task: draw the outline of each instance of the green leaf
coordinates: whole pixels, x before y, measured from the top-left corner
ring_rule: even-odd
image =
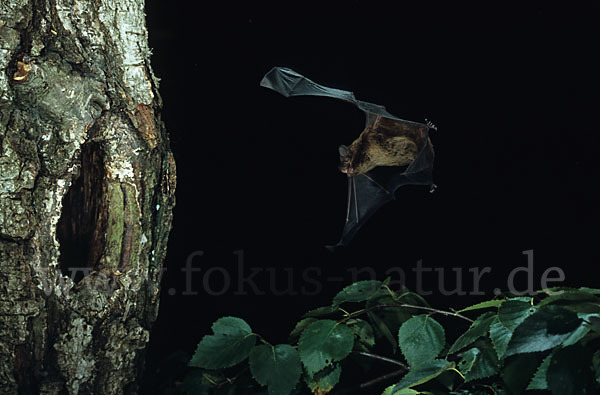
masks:
[[[592,372],[590,368],[591,360],[591,354],[588,349],[580,345],[576,345],[559,349],[554,353],[547,371],[547,384],[553,395],[576,395],[589,393],[593,393],[592,386]]]
[[[588,318],[588,320],[590,323],[591,329],[592,329],[596,332],[600,332],[600,317],[594,316],[592,316]]]
[[[476,347],[470,349],[463,352],[462,357],[458,364],[457,363],[457,368],[463,375],[469,372],[472,368],[477,356],[481,351]]]
[[[496,307],[500,306],[504,301],[505,303],[505,299],[495,299],[487,301],[486,301],[475,304],[457,311],[457,313],[460,313],[468,311],[483,309],[492,307]]]
[[[377,334],[381,337],[383,337],[391,344],[393,352],[395,353],[397,348],[397,343],[395,338],[391,331],[385,322],[380,316],[380,315],[373,312],[369,312],[368,315],[376,330],[377,330]]]
[[[468,330],[459,337],[451,347],[448,354],[451,354],[460,350],[470,345],[477,340],[480,336],[485,336],[489,328],[491,323],[495,319],[495,314],[492,312],[487,312],[480,315],[471,325]]]
[[[498,358],[502,358],[507,348],[509,342],[512,336],[512,332],[502,325],[497,316],[495,317],[490,326],[489,331],[489,335]]]
[[[526,389],[529,390],[544,390],[548,389],[548,386],[546,378],[547,376],[547,370],[550,364],[551,359],[553,354],[549,354],[541,363]]]
[[[528,302],[517,300],[507,300],[498,310],[498,318],[501,324],[510,331],[513,332],[523,321],[537,310],[537,308]]]
[[[576,344],[577,343],[585,337],[590,331],[590,327],[586,324],[582,322],[581,325],[570,334],[562,343],[563,347]]]
[[[307,317],[298,322],[290,334],[290,338],[294,338],[299,336],[304,329],[313,322],[317,321],[317,319],[312,317]]]
[[[463,352],[461,360],[458,365],[458,368],[465,377],[465,381],[467,382],[478,379],[489,377],[497,373],[499,368],[497,356],[492,347],[482,342],[481,347],[475,347]]]
[[[585,292],[590,293],[596,295],[600,295],[600,289],[585,287],[580,287],[579,290]]]
[[[306,369],[309,374],[313,374],[321,370],[334,362],[339,361],[348,356],[352,349],[354,344],[354,337],[352,332],[346,325],[340,324],[332,320],[320,320],[310,324],[301,334],[298,345],[301,360]]]
[[[387,387],[383,393],[381,394],[384,395],[417,395],[420,393],[419,392],[410,388],[406,388],[399,391],[395,391],[393,390],[395,386],[396,385],[392,385],[388,387]]]
[[[559,305],[567,309],[577,313],[596,313],[600,312],[600,298],[595,294],[578,289],[568,288],[553,293],[539,303],[539,306],[543,306],[551,304]]]
[[[305,380],[309,388],[313,394],[323,395],[331,391],[338,382],[341,374],[341,366],[338,364],[334,364],[314,374],[306,374]]]
[[[445,344],[445,333],[443,327],[434,319],[427,315],[420,315],[414,317],[403,323],[398,332],[398,343],[403,354],[411,367],[417,367],[431,361],[438,356]]]
[[[267,385],[269,395],[289,395],[296,385],[300,378],[302,371],[300,359],[298,353],[294,347],[286,344],[281,344],[275,346],[265,345],[261,345],[254,347],[249,356],[249,365],[252,375],[257,382],[263,386]]]
[[[508,301],[499,308],[498,315],[491,324],[489,330],[490,338],[497,354],[498,358],[503,358],[515,328],[538,309],[534,306],[531,306],[529,300],[512,299]]]
[[[332,315],[338,312],[338,309],[331,306],[322,306],[309,311],[303,315],[303,318],[312,317],[317,318],[325,316]]]
[[[366,305],[367,309],[374,309],[368,312],[368,316],[378,338],[384,337],[392,346],[394,354],[397,348],[396,335],[402,323],[409,319],[412,315],[408,309],[399,307],[393,307],[375,308],[376,306],[394,304],[397,302],[385,288],[381,288],[376,295],[367,301]],[[411,297],[410,300],[417,300]]]
[[[418,368],[412,369],[393,387],[393,391],[398,391],[425,383],[435,378],[445,371],[454,368],[455,364],[453,362],[449,362],[445,360],[436,359],[419,366]]]
[[[347,321],[346,320],[346,325],[350,328],[360,342],[365,345],[370,347],[374,346],[375,342],[373,329],[371,325],[366,321],[359,319],[352,319]]]
[[[520,394],[524,393],[527,386],[534,374],[542,359],[538,353],[530,353],[528,354],[523,354],[504,360],[504,366],[500,375],[508,392],[512,394]]]
[[[374,280],[369,280],[365,281],[360,281],[347,286],[334,297],[332,307],[336,308],[346,302],[361,302],[367,300],[377,293],[377,291],[381,288],[382,282]]]
[[[581,321],[575,313],[554,305],[549,305],[541,308],[522,322],[515,330],[510,341],[505,354],[506,356],[523,353],[535,352],[548,350],[562,343],[571,336],[574,331],[578,328]]]
[[[195,353],[189,363],[189,366],[210,369],[218,369],[230,367],[235,365],[247,358],[250,352],[256,343],[256,338],[250,327],[244,320],[234,317],[222,317],[213,323],[212,327],[213,335],[206,335],[199,343]]]
[[[600,312],[600,298],[593,294],[579,290],[565,290],[548,296],[539,303],[539,306],[543,306],[551,304],[559,305],[574,312],[589,313],[595,313]]]

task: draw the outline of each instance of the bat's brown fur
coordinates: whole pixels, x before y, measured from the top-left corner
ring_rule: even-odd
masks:
[[[347,173],[352,176],[366,173],[378,166],[405,166],[410,165],[424,145],[429,127],[422,124],[391,119],[382,117],[378,117],[376,121],[365,128],[361,134],[348,148],[348,153],[342,165],[342,172]]]

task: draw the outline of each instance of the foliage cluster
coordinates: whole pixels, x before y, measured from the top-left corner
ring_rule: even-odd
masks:
[[[244,320],[234,317],[222,317],[212,324],[212,334],[203,337],[189,363],[189,371],[185,379],[171,392],[191,394],[257,394],[284,395],[308,393],[323,395],[335,389],[334,393],[355,393],[362,389],[385,395],[437,394],[500,394],[545,393],[559,395],[600,393],[600,290],[587,288],[555,288],[541,291],[534,297],[500,295],[494,299],[455,311],[444,311],[433,308],[420,296],[405,289],[394,291],[383,281],[360,281],[345,288],[335,296],[331,305],[307,312],[289,335],[289,344],[272,344],[254,332]],[[364,383],[350,391],[336,387],[347,368],[353,373],[358,365],[365,376]],[[450,342],[442,323],[455,326],[463,322],[466,329],[455,339]]]

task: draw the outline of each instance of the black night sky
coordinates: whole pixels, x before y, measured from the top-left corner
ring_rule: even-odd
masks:
[[[422,289],[434,292],[426,298],[433,306],[458,308],[493,297],[495,287],[506,291],[509,272],[528,263],[523,251],[533,250],[533,289],[539,289],[542,273],[553,265],[564,271],[565,281],[551,285],[600,287],[600,280],[593,274],[600,257],[597,245],[600,215],[598,181],[600,137],[598,125],[598,5],[551,6],[544,2],[526,2],[515,8],[488,3],[434,6],[426,3],[393,8],[366,1],[348,1],[335,6],[284,5],[275,2],[258,5],[228,4],[190,7],[169,2],[148,0],[147,10],[153,69],[159,78],[164,107],[163,115],[177,162],[177,203],[163,282],[162,303],[151,341],[149,366],[179,349],[190,354],[215,319],[229,314],[245,319],[255,331],[275,342],[283,342],[303,312],[327,303],[362,268],[372,268],[381,280],[390,268],[401,268],[406,274],[405,284],[414,291],[418,285],[414,270],[421,259],[423,267],[440,269],[423,273]],[[383,207],[344,250],[331,254],[323,246],[338,241],[345,217],[346,177],[338,171],[337,145],[352,143],[364,126],[364,113],[348,103],[325,98],[307,97],[286,98],[259,86],[262,76],[274,66],[286,66],[323,85],[352,91],[358,99],[384,105],[391,114],[412,121],[432,120],[440,129],[430,133],[437,154],[433,177],[439,189],[431,195],[425,186],[406,186],[397,191],[397,200]],[[469,294],[473,291],[472,267],[491,268],[478,285],[483,295],[444,295],[439,285],[442,272],[446,291],[456,289],[455,268],[462,268],[462,289]],[[515,275],[515,284],[520,291],[528,287],[526,272]],[[197,250],[191,265],[201,271],[188,275],[180,270]],[[253,270],[259,274],[244,283]],[[357,278],[370,278],[365,270]]]

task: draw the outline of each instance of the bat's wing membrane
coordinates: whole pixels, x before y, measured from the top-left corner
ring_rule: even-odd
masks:
[[[381,185],[367,174],[361,174],[347,180],[355,183],[355,188],[351,189],[351,195],[348,201],[348,216],[342,233],[342,237],[336,245],[327,247],[332,250],[337,247],[345,245],[353,238],[358,231],[378,209],[382,205],[394,198],[393,192],[387,190]]]
[[[316,83],[296,72],[288,68],[274,67],[262,79],[260,85],[273,90],[281,94],[286,97],[306,95],[331,97],[354,103],[358,102],[352,92],[326,87]]]
[[[260,86],[271,89],[286,97],[306,95],[309,96],[322,96],[334,98],[346,101],[354,104],[366,114],[368,124],[370,118],[381,116],[396,120],[402,120],[387,112],[384,106],[357,100],[352,92],[342,90],[328,87],[318,84],[291,69],[282,67],[274,67],[262,78]]]

